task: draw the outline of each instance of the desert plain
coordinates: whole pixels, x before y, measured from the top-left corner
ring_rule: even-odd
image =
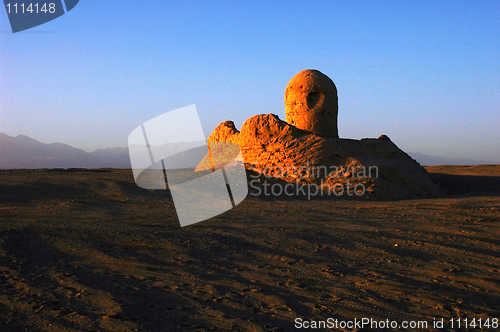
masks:
[[[0,174],[0,331],[253,331],[346,330],[341,328],[298,329],[296,321],[326,321],[330,318],[342,321],[366,318],[378,321],[427,321],[428,328],[409,328],[404,330],[453,331],[449,321],[489,320],[490,328],[468,330],[500,330],[491,323],[500,319],[500,165],[442,166],[426,167],[432,178],[448,192],[444,198],[379,201],[328,198],[311,200],[283,197],[247,197],[241,204],[217,217],[186,227],[180,227],[169,191],[141,189],[135,185],[131,170],[100,169],[2,170]],[[444,320],[444,328],[433,328],[433,320]]]

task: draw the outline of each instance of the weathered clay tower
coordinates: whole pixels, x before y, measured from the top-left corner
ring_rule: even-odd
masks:
[[[434,197],[444,195],[443,190],[434,182],[425,169],[398,147],[387,136],[382,135],[378,138],[366,138],[359,140],[339,138],[337,125],[338,107],[337,89],[331,79],[317,70],[303,70],[290,80],[286,88],[285,95],[286,123],[274,114],[262,114],[253,116],[246,120],[239,132],[232,121],[226,121],[220,124],[208,138],[208,142],[214,152],[218,145],[213,143],[224,142],[235,143],[240,147],[242,160],[248,170],[252,172],[251,186],[265,189],[270,178],[287,184],[277,184],[275,188],[289,188],[288,192],[281,193],[287,196],[291,193],[302,185],[317,189],[322,193],[327,192],[329,197],[346,196],[370,199],[392,199]],[[213,159],[209,154],[201,161],[196,170],[205,171],[217,168]],[[222,144],[223,149],[216,150],[217,158],[230,160],[234,158]],[[354,188],[355,194],[350,195],[348,188]],[[257,181],[254,173],[259,174]]]
[[[285,102],[286,122],[300,129],[306,130],[319,136],[333,138],[338,138],[338,128],[337,124],[338,116],[338,99],[336,86],[330,78],[319,71],[315,70],[303,70],[293,77],[288,84],[285,91]]]

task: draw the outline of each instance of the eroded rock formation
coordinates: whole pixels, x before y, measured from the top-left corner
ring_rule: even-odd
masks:
[[[362,199],[396,199],[440,196],[444,193],[431,178],[425,169],[400,149],[385,135],[375,138],[357,140],[337,138],[337,98],[335,85],[329,78],[317,71],[308,70],[300,73],[292,79],[288,85],[285,99],[287,104],[287,122],[281,120],[277,115],[271,114],[256,115],[248,119],[239,132],[232,121],[226,121],[220,124],[208,138],[209,145],[213,142],[226,142],[235,143],[240,147],[245,165],[249,173],[250,193],[258,191],[260,196],[266,195],[264,191],[268,189],[269,196],[311,196],[311,187],[315,196],[328,197],[349,196]],[[196,170],[207,170],[214,167],[208,154],[198,166]],[[318,101],[308,106],[304,104],[311,93],[319,94]],[[272,189],[274,183],[280,186]],[[308,194],[302,187],[307,186]]]
[[[300,129],[306,130],[323,137],[327,137],[338,138],[338,127],[337,123],[338,115],[338,99],[336,86],[330,78],[319,71],[315,70],[303,70],[293,77],[288,84],[285,91],[285,102],[286,122]]]

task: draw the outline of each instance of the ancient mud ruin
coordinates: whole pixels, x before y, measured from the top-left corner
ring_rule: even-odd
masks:
[[[286,122],[300,129],[306,130],[320,136],[327,137],[338,138],[338,99],[336,86],[330,78],[317,70],[303,70],[293,77],[286,87],[285,94],[285,102]]]
[[[443,192],[431,178],[424,168],[399,148],[387,136],[382,135],[378,138],[366,138],[359,140],[339,138],[337,125],[338,107],[337,90],[334,83],[327,76],[316,70],[304,70],[296,75],[286,87],[285,98],[286,122],[274,114],[255,115],[246,121],[239,132],[232,121],[226,121],[220,124],[208,138],[209,146],[215,146],[217,142],[236,143],[241,149],[242,157],[249,174],[250,195],[279,196],[336,197],[350,197],[362,199],[398,199],[442,196]],[[198,166],[196,170],[207,170],[214,166],[208,154]]]

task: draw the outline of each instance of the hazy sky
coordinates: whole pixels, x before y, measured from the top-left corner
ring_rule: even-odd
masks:
[[[339,95],[339,135],[345,138],[377,137],[386,133],[402,150],[452,158],[468,158],[500,163],[500,1],[490,1],[273,1],[189,2],[174,4],[167,1],[81,1],[74,9],[56,20],[20,33],[12,34],[4,6],[0,10],[0,131],[12,136],[23,134],[47,143],[62,142],[89,151],[107,147],[126,146],[129,133],[140,124],[163,113],[192,104],[196,104],[206,136],[222,121],[233,120],[238,128],[253,114],[274,113],[284,119],[284,90],[289,80],[302,69],[318,69],[335,81]]]

